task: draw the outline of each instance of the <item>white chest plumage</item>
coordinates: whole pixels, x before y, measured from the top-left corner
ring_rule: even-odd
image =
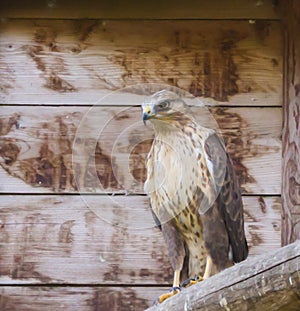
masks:
[[[161,218],[168,217],[173,217],[189,206],[194,196],[197,191],[199,175],[198,170],[198,164],[199,160],[202,156],[203,152],[199,137],[190,137],[181,131],[165,131],[161,135],[157,134],[148,158],[147,167],[147,179],[145,183],[145,191],[149,194],[152,205],[161,221],[168,220]]]

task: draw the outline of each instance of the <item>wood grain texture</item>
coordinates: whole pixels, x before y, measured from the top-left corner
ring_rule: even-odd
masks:
[[[270,254],[261,256],[257,258],[244,261],[200,283],[190,287],[159,305],[147,309],[153,311],[174,310],[172,311],[187,310],[193,311],[200,310],[210,310],[208,311],[223,310],[243,311],[250,310],[285,310],[283,311],[299,310],[300,306],[299,293],[300,295],[300,276],[299,272],[300,252],[300,241],[275,251]]]
[[[250,250],[250,259],[280,247],[281,188],[280,164],[281,158],[283,41],[276,1],[237,0],[185,1],[86,1],[51,0],[45,1],[19,1],[1,1],[0,6],[0,277],[0,310],[104,310],[142,310],[151,305],[153,300],[170,286],[173,277],[162,235],[154,225],[146,197],[141,195],[145,171],[143,163],[152,139],[152,129],[141,125],[139,108],[128,107],[140,105],[145,96],[166,85],[180,88],[191,93],[211,108],[212,119],[205,109],[193,107],[194,113],[203,124],[215,127],[218,121],[243,189],[245,210],[245,228]],[[112,97],[103,97],[125,87],[124,91]],[[105,192],[112,192],[114,196],[106,197]],[[123,192],[135,194],[125,196]],[[279,290],[277,300],[282,297]]]
[[[159,284],[169,285],[172,281],[173,274],[161,232],[155,227],[148,204],[148,199],[144,196],[118,196],[90,195],[86,196],[42,195],[36,196],[2,195],[0,203],[0,284],[4,285],[15,284],[76,284],[129,285],[135,284],[144,285]],[[254,257],[260,254],[264,254],[280,247],[280,220],[281,208],[280,197],[256,197],[243,197],[245,208],[246,233],[250,248],[250,257]]]
[[[283,126],[282,181],[283,215],[282,238],[283,246],[300,238],[300,45],[299,41],[300,23],[300,9],[298,1],[288,1],[281,4],[284,9],[284,18],[287,29],[286,36],[286,57],[285,80],[285,92],[283,112]]]
[[[0,7],[1,17],[12,18],[64,18],[68,19],[73,18],[99,18],[130,19],[192,19],[196,18],[211,19],[243,19],[274,19],[278,18],[275,9],[274,1],[268,0],[261,1],[253,0],[245,0],[241,1],[227,0],[220,1],[214,0],[209,1],[203,0],[197,1],[187,0],[184,2],[176,0],[170,1],[162,1],[155,0],[148,2],[134,0],[125,2],[120,0],[114,1],[104,1],[88,0],[84,2],[80,1],[68,1],[64,0],[43,2],[36,0],[34,1],[24,0],[22,1],[2,1]]]
[[[52,311],[72,311],[76,310],[85,311],[140,311],[152,305],[154,298],[158,296],[164,289],[160,287],[92,287],[85,286],[81,287],[48,287],[44,286],[38,287],[23,287],[19,286],[13,287],[5,286],[0,288],[0,307],[1,311]]]
[[[127,86],[142,83],[160,83],[179,87],[201,98],[208,104],[217,104],[253,106],[281,106],[282,90],[282,45],[281,26],[279,22],[262,20],[250,21],[138,21],[62,20],[35,19],[31,20],[14,20],[2,19],[0,31],[0,64],[1,68],[0,87],[0,104],[38,104],[91,105],[99,101],[104,95]],[[126,103],[126,98],[120,104],[125,105],[131,104],[130,99]]]
[[[1,107],[0,130],[0,162],[1,170],[0,179],[1,183],[0,188],[1,192],[19,193],[52,192],[123,192],[143,193],[143,184],[146,174],[144,162],[150,148],[153,131],[150,125],[146,127],[142,124],[140,108],[134,107],[120,108],[94,106],[90,109],[83,107],[38,107]],[[202,125],[217,128],[218,123],[232,159],[244,193],[259,194],[280,194],[281,138],[281,108],[210,108],[192,107],[192,113]],[[139,102],[143,101],[144,97],[140,95]]]

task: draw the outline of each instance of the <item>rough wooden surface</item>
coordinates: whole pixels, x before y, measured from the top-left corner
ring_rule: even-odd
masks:
[[[0,131],[2,135],[0,141],[0,163],[1,169],[0,180],[0,192],[74,192],[78,190],[82,192],[126,192],[142,193],[146,173],[144,165],[146,156],[150,148],[153,131],[150,126],[145,127],[142,122],[140,108],[126,108],[95,107],[91,110],[83,107],[8,107],[1,108]],[[194,107],[193,111],[196,117],[206,126],[214,126],[219,125],[229,152],[232,157],[244,193],[259,194],[280,194],[281,132],[282,117],[280,108],[211,108],[211,115],[207,109]],[[145,97],[140,96],[140,102]]]
[[[174,311],[185,310],[195,311],[198,310],[235,310],[239,311],[250,310],[300,310],[300,276],[299,272],[300,262],[300,240],[295,243],[275,251],[267,255],[260,256],[254,259],[249,259],[243,262],[225,270],[218,274],[200,283],[190,287],[159,305],[148,309],[149,311],[170,310]]]
[[[140,311],[152,305],[153,301],[153,297],[157,297],[164,288],[158,287],[141,287],[90,287],[86,286],[78,287],[64,287],[58,286],[54,287],[40,286],[35,287],[25,286],[16,286],[12,287],[6,286],[0,287],[0,311],[7,311],[58,311],[62,310],[71,311]]]
[[[140,18],[145,19],[183,19],[181,18],[198,19],[216,19],[220,18],[225,19],[274,19],[278,18],[275,8],[275,2],[271,0],[258,1],[256,0],[245,0],[236,2],[235,0],[224,0],[220,1],[214,0],[209,1],[203,0],[197,1],[187,0],[184,2],[176,0],[170,1],[160,1],[156,0],[150,1],[141,1],[133,0],[125,2],[121,0],[111,1],[101,1],[91,0],[81,1],[51,0],[46,2],[35,0],[24,0],[20,1],[2,1],[0,7],[0,17],[13,18],[64,18],[68,19],[73,18],[116,18],[135,19]]]
[[[159,229],[154,228],[154,223],[148,204],[148,199],[144,196],[120,196],[88,195],[83,197],[72,195],[42,195],[36,196],[2,195],[0,203],[0,230],[1,244],[0,263],[0,284],[8,284],[104,284],[108,285],[137,284],[170,284],[172,280],[172,271],[163,239]],[[280,217],[281,209],[280,198],[262,197],[252,197],[244,197],[245,209],[246,232],[250,248],[250,256],[254,257],[260,254],[269,252],[280,247]]]
[[[1,67],[0,88],[0,104],[59,104],[68,105],[76,104],[89,105],[94,104],[105,95],[126,86],[147,82],[174,85],[202,98],[209,103],[251,106],[281,106],[282,90],[282,48],[281,27],[278,21],[172,21],[112,21],[90,20],[16,20],[2,19],[0,31],[0,63]],[[133,104],[129,101],[123,100],[123,104]]]
[[[0,114],[0,310],[10,310],[140,310],[146,308],[172,282],[172,272],[161,234],[153,224],[146,197],[138,195],[145,173],[142,163],[150,144],[151,128],[135,127],[135,121],[141,122],[139,108],[127,108],[132,105],[140,105],[144,95],[154,91],[159,83],[181,88],[194,94],[204,103],[215,107],[211,108],[214,118],[218,120],[244,191],[246,231],[252,258],[280,247],[280,175],[283,42],[280,22],[275,11],[276,3],[271,0],[259,1],[254,0],[234,1],[198,1],[197,5],[175,0],[172,4],[159,1],[141,2],[67,1],[30,1],[30,6],[26,0],[18,3],[2,1],[0,5]],[[111,100],[101,100],[106,94],[129,85],[134,95],[127,90]],[[103,192],[123,193],[125,189],[136,193],[130,196],[116,194],[113,198],[104,197]],[[91,195],[99,185],[100,178],[102,187],[102,195]],[[158,83],[145,88],[135,84],[147,82]],[[82,117],[92,105],[92,113],[81,123]],[[76,195],[80,189],[89,195]],[[195,106],[196,116],[200,115],[200,108]],[[201,121],[209,122],[205,114]]]
[[[286,54],[285,83],[285,92],[283,112],[283,128],[282,179],[283,218],[282,235],[282,243],[285,245],[292,242],[296,239],[300,239],[300,44],[299,40],[300,24],[300,8],[299,1],[287,1],[281,4],[285,11],[284,16],[285,24],[287,28],[286,37]]]

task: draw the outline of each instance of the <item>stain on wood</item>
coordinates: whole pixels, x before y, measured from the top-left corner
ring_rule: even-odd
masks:
[[[46,188],[54,192],[99,191],[109,192],[116,191],[143,192],[143,185],[146,175],[145,164],[144,160],[150,148],[153,130],[141,124],[140,108],[129,108],[125,111],[119,108],[105,108],[97,107],[83,119],[87,108],[60,108],[59,114],[55,108],[46,107],[34,110],[25,107],[17,109],[8,107],[3,109],[3,114],[1,120],[3,136],[0,141],[0,165],[13,179],[18,178],[33,187],[32,192],[37,191],[37,187]],[[275,194],[280,192],[280,154],[281,112],[279,108],[251,108],[251,115],[248,108],[211,108],[211,117],[208,111],[194,107],[193,111],[202,124],[208,126],[215,126],[213,118],[217,121],[232,159],[243,189],[247,193],[262,193]],[[10,191],[23,191],[16,185],[16,189],[10,188]],[[16,117],[20,125],[15,127]],[[7,191],[4,184],[1,191]],[[265,166],[264,171],[260,169],[261,165]]]
[[[249,207],[245,209],[244,218],[245,216],[245,226],[247,234],[248,243],[251,249],[252,248],[251,254],[253,255],[253,251],[255,247],[261,245],[265,243],[267,244],[271,243],[272,245],[272,240],[275,236],[279,237],[280,233],[280,228],[281,224],[280,220],[278,216],[281,212],[281,199],[278,197],[274,198],[270,201],[268,197],[259,196],[253,203],[253,206],[250,205]],[[264,202],[264,209],[262,210],[261,206],[261,202]],[[247,206],[248,199],[244,198],[244,202]],[[260,253],[254,253],[257,255]]]
[[[224,103],[232,105],[281,105],[281,75],[282,53],[279,21],[259,22],[252,24],[247,21],[171,21],[134,21],[62,20],[53,21],[49,20],[2,20],[1,27],[0,51],[4,64],[1,77],[0,96],[2,103],[9,104],[35,103],[40,104],[93,104],[105,95],[126,86],[142,83],[162,83],[178,87],[204,99],[210,103]],[[140,29],[134,33],[132,29]]]
[[[60,229],[58,236],[59,243],[72,243],[74,238],[72,231],[72,227],[74,226],[74,221],[72,220],[64,222],[61,226]]]
[[[198,52],[195,56],[193,74],[196,76],[191,83],[188,89],[189,92],[195,96],[202,97],[211,97],[218,101],[225,102],[229,101],[229,97],[235,95],[239,92],[237,81],[240,79],[237,66],[233,57],[233,54],[236,48],[236,44],[242,40],[247,36],[234,30],[226,30],[228,31],[221,32],[218,44],[215,48],[217,51],[216,56],[205,51],[203,60],[200,60]]]
[[[20,115],[16,113],[13,113],[12,115],[7,118],[0,117],[0,136],[8,134],[11,130],[13,126],[18,129],[19,127],[19,125],[18,121],[20,117]]]

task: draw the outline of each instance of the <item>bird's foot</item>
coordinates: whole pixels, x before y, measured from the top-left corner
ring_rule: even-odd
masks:
[[[188,280],[183,281],[180,285],[180,287],[181,287],[185,288],[198,283],[204,280],[203,279],[201,276],[195,276],[197,277],[186,279]]]
[[[166,300],[167,299],[177,294],[181,291],[181,288],[176,286],[174,287],[172,287],[168,293],[163,294],[157,298],[157,301],[156,299],[155,304],[159,304]]]

